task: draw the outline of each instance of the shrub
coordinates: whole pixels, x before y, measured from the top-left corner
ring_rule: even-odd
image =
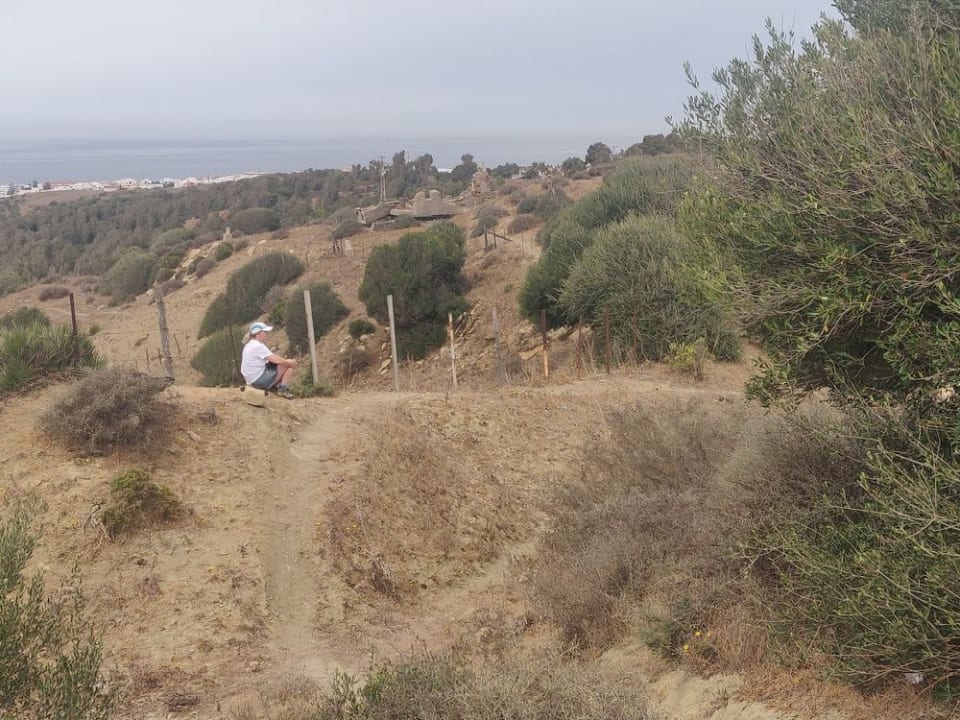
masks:
[[[0,520],[0,667],[0,707],[17,717],[107,720],[113,716],[117,698],[114,691],[106,690],[101,676],[102,644],[84,614],[84,599],[80,589],[80,579],[77,570],[64,582],[59,599],[47,595],[40,573],[29,578],[23,573],[38,540],[31,524],[36,509],[24,501],[14,505]]]
[[[586,164],[580,157],[570,157],[562,162],[561,167],[563,174],[569,177],[574,175],[586,169]]]
[[[549,326],[555,327],[576,319],[566,316],[559,304],[561,290],[571,270],[592,242],[597,229],[622,220],[631,213],[645,215],[673,215],[683,191],[691,177],[692,169],[687,163],[667,158],[663,159],[638,159],[625,162],[613,173],[606,177],[602,186],[572,206],[561,211],[548,222],[539,233],[538,240],[545,248],[538,262],[528,272],[519,298],[521,311],[530,321],[539,322],[540,310],[546,310]]]
[[[194,271],[197,278],[203,278],[216,264],[216,260],[212,258],[201,258],[197,263]]]
[[[369,315],[382,323],[387,323],[387,295],[393,295],[398,344],[407,356],[420,358],[443,342],[448,312],[458,316],[468,306],[462,295],[465,282],[461,271],[466,257],[463,232],[450,221],[431,223],[424,231],[403,235],[396,245],[381,245],[374,249],[367,263],[359,293]]]
[[[528,195],[519,201],[517,208],[517,212],[520,214],[530,214],[535,212],[540,196],[534,195]]]
[[[13,293],[23,287],[25,281],[19,274],[11,270],[0,271],[0,297],[7,294]]]
[[[186,286],[186,282],[182,279],[178,277],[173,277],[163,282],[160,286],[160,290],[164,295],[168,295]]]
[[[159,394],[171,384],[168,378],[151,377],[142,373],[116,368],[93,370],[72,385],[65,397],[54,404],[41,418],[41,428],[48,435],[93,454],[102,454],[119,447],[132,447],[150,450],[158,446],[166,437],[176,411],[175,406],[159,398]]]
[[[97,367],[102,363],[88,337],[74,337],[70,328],[62,325],[54,326],[34,322],[26,325],[14,324],[6,328],[0,328],[0,393],[7,393],[33,382],[39,381],[78,367]]]
[[[187,244],[194,236],[193,232],[182,227],[178,227],[163,232],[157,235],[152,241],[150,245],[150,252],[156,256],[160,256],[164,255],[172,250],[181,250],[185,248]]]
[[[202,385],[218,387],[229,386],[240,382],[239,368],[242,349],[241,340],[247,331],[242,325],[231,328],[223,328],[210,335],[200,347],[191,361],[191,367],[202,373]]]
[[[356,318],[349,323],[348,330],[349,335],[355,339],[358,339],[364,335],[371,334],[377,330],[376,325],[367,319],[363,318]]]
[[[139,249],[132,249],[123,253],[103,277],[100,286],[100,292],[111,296],[111,304],[119,304],[146,291],[152,283],[156,269],[156,262],[154,258]]]
[[[0,316],[0,330],[6,329],[16,326],[20,326],[36,324],[46,326],[50,326],[50,321],[47,315],[39,309],[35,307],[21,306],[15,310],[4,315]]]
[[[366,229],[364,225],[354,218],[350,218],[340,223],[332,230],[331,235],[332,239],[341,239],[357,235]]]
[[[335,390],[333,386],[329,381],[322,379],[316,384],[313,383],[312,377],[308,372],[303,372],[295,383],[289,387],[291,393],[298,398],[321,397],[331,397],[335,395]]]
[[[262,303],[260,308],[262,313],[267,315],[267,319],[269,324],[275,327],[283,327],[285,323],[285,319],[288,301],[286,289],[282,286],[277,285],[269,290]]]
[[[277,211],[267,208],[249,208],[240,211],[231,217],[231,227],[245,234],[254,234],[279,230],[281,225],[280,215]]]
[[[315,339],[322,337],[340,320],[349,312],[328,282],[311,283],[307,288],[298,288],[287,303],[284,321],[291,352],[298,354],[307,352],[309,348],[309,337],[307,327],[306,312],[303,300],[303,289],[310,290],[314,332]]]
[[[519,233],[527,231],[541,224],[541,220],[533,214],[519,214],[508,224],[507,232],[511,234]]]
[[[598,336],[602,336],[603,322],[609,320],[612,341],[622,348],[630,348],[640,360],[659,360],[669,352],[672,343],[693,343],[704,337],[707,349],[722,360],[737,359],[739,352],[732,356],[718,354],[729,352],[729,348],[717,342],[730,314],[709,289],[722,277],[719,267],[703,244],[697,247],[677,232],[675,222],[668,218],[635,216],[603,228],[573,268],[562,287],[559,305],[565,318],[581,318],[592,325]]]
[[[228,258],[233,254],[234,250],[233,245],[228,242],[221,242],[214,248],[214,259],[219,262]]]
[[[92,324],[88,329],[88,336],[92,337],[101,331],[101,326],[97,324]]]
[[[148,471],[137,468],[133,468],[113,478],[110,485],[110,501],[101,514],[101,520],[109,535],[114,538],[124,533],[129,533],[145,527],[174,520],[181,514],[182,508],[179,501],[170,489],[153,481]]]
[[[247,323],[260,315],[260,306],[270,289],[278,285],[284,285],[302,274],[304,268],[302,263],[293,255],[283,252],[273,252],[254,259],[232,274],[227,283],[226,291],[215,299],[208,308],[202,321],[198,337],[202,338],[230,324]]]
[[[68,288],[61,286],[46,286],[39,291],[39,300],[44,301],[66,297],[70,292]]]

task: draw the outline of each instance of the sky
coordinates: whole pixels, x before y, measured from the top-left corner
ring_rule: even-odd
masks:
[[[640,139],[644,134],[670,131],[663,117],[682,115],[682,103],[689,93],[682,66],[688,60],[702,79],[734,57],[747,57],[751,35],[762,33],[766,17],[804,37],[823,11],[835,15],[828,0],[341,0],[35,0],[24,2],[4,1],[0,16],[0,43],[6,59],[0,74],[0,139],[206,139],[346,137],[372,135],[443,137],[573,136]]]

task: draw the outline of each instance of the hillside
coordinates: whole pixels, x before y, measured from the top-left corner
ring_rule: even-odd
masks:
[[[392,392],[392,374],[379,363],[347,379],[336,364],[347,321],[365,314],[357,295],[365,258],[375,244],[395,242],[404,230],[377,231],[351,238],[343,255],[333,254],[328,225],[291,228],[287,237],[251,236],[246,248],[166,298],[177,383],[164,393],[177,408],[176,429],[164,450],[144,456],[127,452],[85,459],[63,448],[36,430],[39,417],[65,390],[57,385],[24,394],[0,406],[0,455],[7,459],[0,480],[3,503],[32,492],[44,499],[43,537],[33,562],[54,590],[76,560],[82,567],[91,615],[104,634],[111,682],[124,691],[122,718],[272,718],[325,690],[339,670],[359,676],[379,662],[454,649],[479,663],[519,657],[525,663],[555,655],[618,686],[645,688],[650,718],[920,718],[930,709],[905,691],[872,698],[820,681],[811,670],[748,669],[747,675],[720,674],[691,660],[668,663],[629,634],[604,649],[564,654],[558,631],[534,610],[530,578],[546,532],[558,521],[557,497],[568,480],[591,472],[590,459],[610,436],[613,417],[639,407],[654,417],[690,410],[704,423],[762,417],[762,411],[745,409],[741,390],[752,369],[749,360],[734,364],[708,363],[705,379],[698,382],[665,366],[617,367],[609,374],[589,363],[579,380],[574,362],[576,334],[555,333],[550,344],[551,377],[543,379],[539,333],[519,317],[515,294],[538,253],[532,231],[484,250],[483,239],[467,241],[470,315],[457,325],[459,391],[453,392],[449,356],[445,351],[400,367],[400,392]],[[293,401],[270,398],[263,409],[247,406],[236,388],[203,388],[189,365],[202,313],[233,271],[255,255],[279,249],[295,253],[308,268],[302,280],[329,280],[352,314],[319,343],[321,371],[337,387],[336,397]],[[113,308],[87,278],[66,278],[62,284],[77,293],[80,328],[101,327],[92,339],[111,365],[158,374],[156,310],[145,295]],[[88,520],[115,474],[134,466],[145,468],[182,499],[188,516],[169,526],[129,536],[122,542],[107,541]],[[70,319],[66,299],[39,302],[40,286],[0,298],[0,313],[30,303],[62,322]],[[507,379],[498,381],[492,309],[497,308]],[[599,179],[571,182],[567,194],[582,197]],[[456,221],[468,231],[474,215],[465,212]]]

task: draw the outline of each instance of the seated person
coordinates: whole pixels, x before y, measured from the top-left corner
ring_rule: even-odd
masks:
[[[241,372],[247,384],[256,388],[266,390],[275,389],[282,393],[287,393],[289,382],[297,365],[296,360],[284,358],[272,352],[265,343],[267,333],[272,331],[273,327],[261,322],[254,322],[249,328],[250,340],[244,345],[242,353]]]

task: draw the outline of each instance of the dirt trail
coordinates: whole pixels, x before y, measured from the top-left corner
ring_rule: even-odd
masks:
[[[275,447],[271,454],[272,474],[259,479],[260,493],[265,500],[261,520],[263,543],[261,555],[268,612],[269,644],[281,675],[300,675],[321,681],[328,680],[335,671],[353,658],[343,658],[344,648],[335,646],[331,638],[321,636],[317,631],[318,602],[326,597],[316,539],[318,514],[352,447],[367,415],[401,401],[400,396],[384,393],[371,393],[323,400],[321,415],[308,421],[286,447]]]

